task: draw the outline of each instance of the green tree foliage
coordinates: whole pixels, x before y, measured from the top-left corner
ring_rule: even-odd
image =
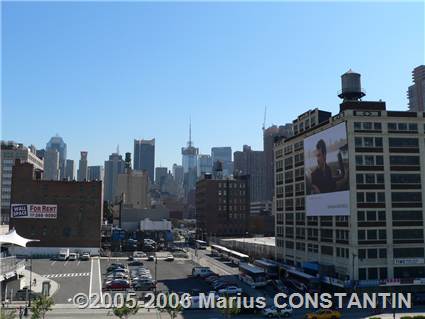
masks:
[[[54,305],[54,302],[52,298],[43,296],[38,298],[33,301],[31,309],[32,313],[31,319],[44,319],[46,315],[47,312],[52,310],[52,306]]]
[[[139,308],[137,307],[129,307],[125,305],[123,307],[115,308],[113,308],[113,312],[115,316],[121,319],[126,319],[133,315],[134,315],[137,313]]]
[[[15,319],[16,317],[15,310],[10,309],[6,309],[2,308],[0,310],[0,319]]]

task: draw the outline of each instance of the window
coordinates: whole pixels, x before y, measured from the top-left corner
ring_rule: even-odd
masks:
[[[391,174],[391,183],[394,184],[420,184],[421,182],[420,174]]]
[[[414,138],[389,138],[389,147],[404,148],[418,148],[418,139]]]
[[[332,256],[333,254],[333,247],[331,246],[321,246],[321,252],[322,254]]]
[[[420,192],[392,192],[392,202],[420,202],[422,201],[421,194]]]
[[[410,165],[419,166],[419,157],[417,156],[390,156],[390,164],[393,165]]]
[[[423,240],[423,230],[421,229],[394,229],[393,232],[393,237],[395,241],[398,240],[398,241],[409,240],[413,239],[416,240]]]

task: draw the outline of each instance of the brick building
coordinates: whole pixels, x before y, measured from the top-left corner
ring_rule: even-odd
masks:
[[[211,175],[206,175],[206,178],[197,182],[196,189],[196,208],[197,234],[198,238],[205,239],[209,237],[226,236],[239,236],[244,235],[247,231],[247,225],[250,206],[249,185],[249,178],[245,176],[221,179],[212,179]]]
[[[86,182],[66,181],[51,181],[41,180],[41,171],[35,170],[33,164],[16,161],[12,173],[11,206],[10,228],[15,228],[20,235],[27,238],[36,239],[41,241],[29,244],[33,251],[44,253],[53,253],[59,249],[65,247],[95,251],[100,248],[101,236],[102,209],[103,203],[101,181]],[[47,215],[42,213],[35,216],[37,209],[42,209],[40,203],[51,206],[53,214]]]

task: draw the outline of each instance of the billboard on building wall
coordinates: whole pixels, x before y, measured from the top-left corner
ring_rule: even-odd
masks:
[[[11,218],[22,218],[45,219],[57,219],[57,205],[43,204],[11,204]]]
[[[308,137],[304,141],[304,159],[306,194],[305,204],[307,216],[340,216],[349,215],[350,211],[349,204],[349,181],[348,150],[346,126],[345,121],[321,132]]]

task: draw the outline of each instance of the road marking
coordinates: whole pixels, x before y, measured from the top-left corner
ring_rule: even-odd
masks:
[[[102,281],[100,265],[100,259],[97,259],[98,263],[98,267],[99,281],[99,289],[101,301],[101,304],[104,304],[104,301],[102,291]]]
[[[68,262],[68,260],[66,260],[64,264],[64,266],[66,266]]]
[[[93,260],[92,258],[91,263],[90,276],[89,291],[89,300],[92,292],[92,287],[93,271]]]
[[[52,267],[56,262],[56,260],[52,262],[51,265]]]
[[[42,277],[49,278],[57,278],[74,277],[86,277],[90,275],[90,273],[88,272],[84,273],[69,273],[51,274],[46,274],[42,275]]]
[[[77,262],[77,265],[78,267],[81,261],[79,259]]]

